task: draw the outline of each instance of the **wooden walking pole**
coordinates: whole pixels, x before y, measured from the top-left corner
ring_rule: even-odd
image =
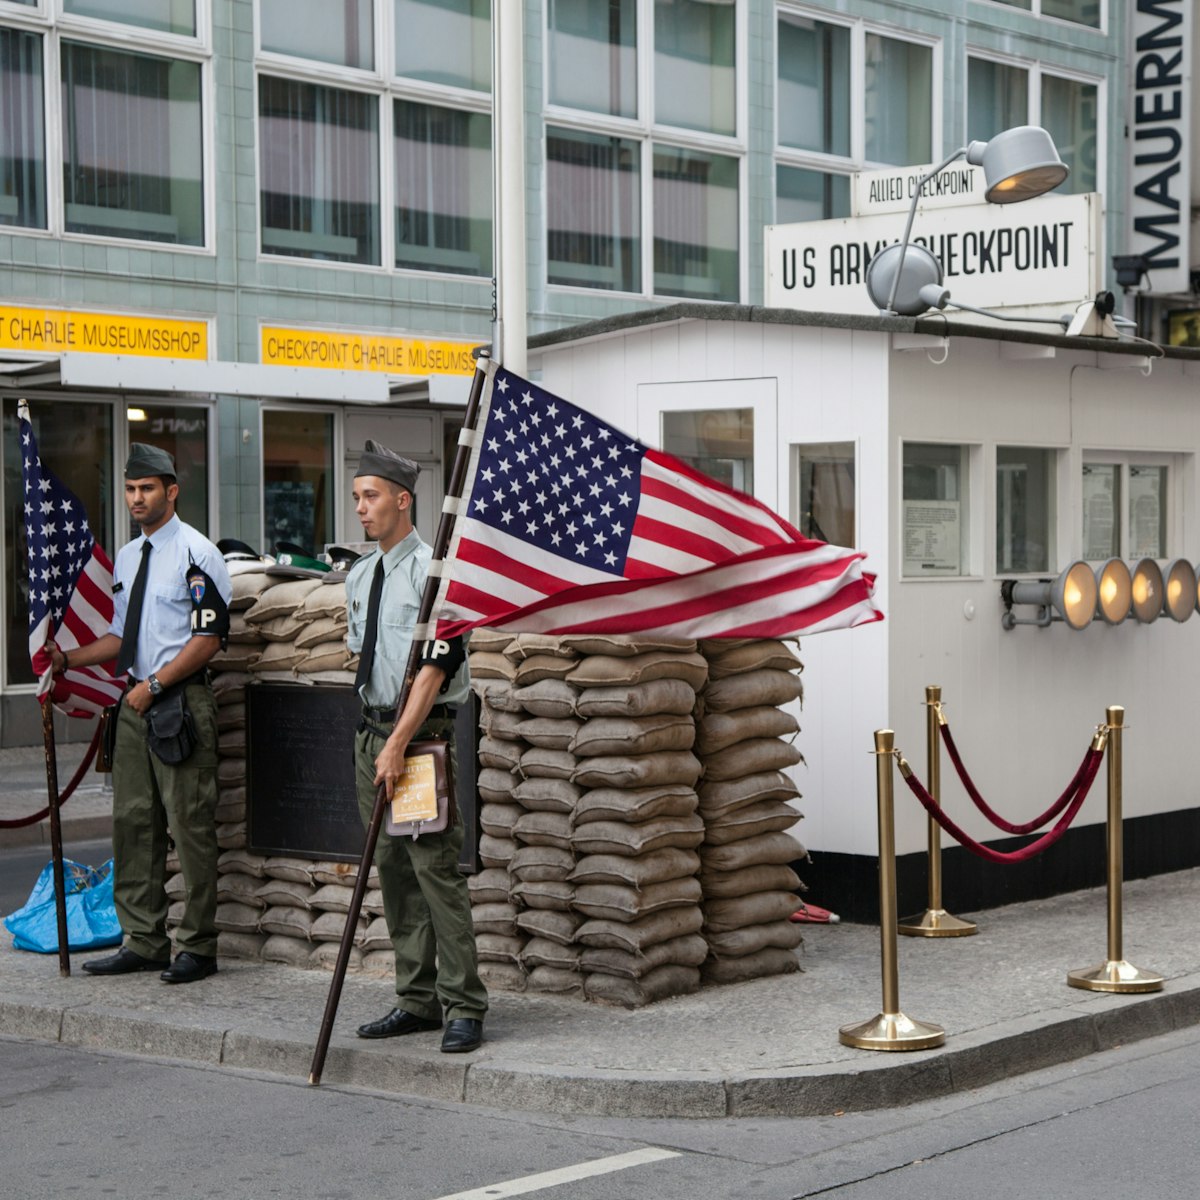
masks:
[[[899,995],[896,907],[896,885],[893,776],[894,734],[893,730],[876,730],[875,734],[877,778],[880,931],[883,1011],[869,1021],[841,1027],[838,1038],[843,1044],[857,1048],[890,1051],[915,1050],[935,1047],[944,1044],[946,1034],[940,1026],[911,1019],[900,1010]]]
[[[899,934],[907,936],[934,937],[962,937],[978,933],[976,924],[952,915],[943,909],[940,827],[932,816],[928,816],[928,850],[927,854],[928,886],[927,909],[922,915],[901,919],[897,929]],[[925,688],[927,713],[927,791],[933,799],[940,802],[941,726],[945,720],[941,705],[941,686],[930,685]]]
[[[308,1081],[312,1087],[320,1084],[326,1057],[365,892],[369,872],[382,826],[386,804],[386,788],[381,784],[377,790],[358,872],[349,907],[311,1065]],[[464,432],[475,430],[490,359],[481,354],[478,360],[464,421]],[[446,493],[448,498],[461,498],[472,449],[464,440],[460,440]],[[455,512],[443,510],[433,548],[432,558],[436,562],[445,558],[455,523]],[[396,712],[397,720],[406,704],[417,669],[420,653],[420,642],[414,636]],[[429,622],[441,579],[431,573],[427,578],[417,621],[418,627]]]
[[[60,977],[69,977],[71,973],[65,887],[55,738],[53,724],[53,706],[47,695],[41,702],[52,853],[52,863],[56,910]]]
[[[1067,981],[1070,986],[1095,991],[1138,993],[1162,990],[1164,980],[1160,974],[1142,971],[1124,959],[1122,923],[1123,847],[1123,817],[1122,748],[1124,709],[1120,706],[1111,706],[1106,709],[1108,806],[1107,811],[1107,875],[1108,959],[1097,967],[1069,971]]]

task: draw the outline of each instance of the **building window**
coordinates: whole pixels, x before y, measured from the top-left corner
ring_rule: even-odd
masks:
[[[956,577],[968,574],[968,448],[962,445],[930,443],[905,443],[902,457],[902,576],[910,578]]]
[[[661,414],[663,450],[727,486],[749,494],[754,491],[754,408],[749,408],[665,411]]]
[[[259,147],[261,247],[263,254],[487,278],[492,274],[491,85],[490,0],[263,0],[260,24]],[[333,64],[313,82],[313,61]]]
[[[397,100],[394,107],[394,159],[396,207],[396,266],[490,277],[492,271],[491,192],[491,119],[485,114]]]
[[[1098,29],[1102,27],[1103,11],[1103,0],[994,0],[994,2],[1023,10],[1036,15],[1054,18]]]
[[[113,409],[111,404],[33,401],[30,406],[31,419],[42,462],[78,496],[95,537],[110,559],[115,556],[113,516],[115,498],[113,474]],[[5,684],[10,685],[34,684],[29,652],[28,566],[26,546],[21,447],[18,426],[16,397],[3,399],[4,492],[4,542]]]
[[[372,0],[262,0],[260,8],[262,50],[355,68],[370,70],[374,67],[373,45],[374,15]]]
[[[63,0],[63,12],[68,14],[125,24],[172,34],[196,36],[195,0]]]
[[[412,79],[480,92],[491,92],[491,0],[394,0],[395,52],[395,74]]]
[[[380,264],[378,102],[371,95],[260,75],[259,96],[260,176],[263,250],[273,253],[364,264]]]
[[[548,127],[546,165],[548,279],[550,283],[633,292],[641,290],[640,146],[636,140]]]
[[[851,547],[856,545],[855,522],[855,447],[853,442],[807,444],[795,447],[794,477],[797,489],[795,510],[797,528],[807,537],[840,546]]]
[[[264,547],[270,548],[283,541],[299,545],[315,555],[333,540],[334,498],[330,485],[333,478],[334,419],[332,414],[309,411],[268,410],[263,411]]]
[[[1099,82],[1074,79],[1052,74],[1037,66],[1010,64],[972,55],[967,59],[967,137],[985,141],[1007,128],[1023,124],[1043,125],[1052,136],[1059,154],[1070,169],[1070,175],[1057,191],[1066,194],[1082,194],[1096,191],[1101,177],[1101,102]]]
[[[612,0],[600,5],[591,0],[549,0],[547,11],[547,30],[548,94],[550,103],[601,114],[631,118],[637,117],[637,0]]]
[[[547,280],[548,284],[735,302],[741,295],[741,177],[744,148],[740,140],[736,82],[739,68],[737,5],[707,0],[548,0],[546,91],[553,121],[546,126]],[[639,71],[653,83],[649,100],[638,91]]]
[[[72,232],[200,246],[204,240],[204,189],[202,155],[200,66],[196,63],[66,42],[62,44],[63,144],[63,174],[65,229]]]
[[[1037,572],[1048,572],[1054,559],[1052,539],[1055,511],[1057,451],[1051,449],[998,446],[996,450],[996,570],[998,574]]]
[[[655,93],[655,123],[732,136],[736,133],[735,46],[735,5],[701,0],[655,0],[654,21],[655,54],[654,63]]]
[[[43,228],[47,225],[42,37],[34,34],[0,28],[0,224]]]
[[[822,20],[781,7],[776,20],[776,223],[848,216],[850,174],[879,165],[925,163],[933,158],[935,45],[931,42],[886,35],[859,21]]]
[[[731,301],[738,299],[738,160],[691,150],[659,146],[654,150],[654,209],[656,219],[654,245],[654,290],[656,294]]]

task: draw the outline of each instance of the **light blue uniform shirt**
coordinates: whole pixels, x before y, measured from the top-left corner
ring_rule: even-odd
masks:
[[[360,691],[361,702],[372,707],[389,708],[394,706],[400,694],[432,553],[415,529],[383,556],[385,577],[382,592],[375,654],[370,676]],[[346,580],[347,612],[347,646],[353,654],[361,653],[365,631],[371,585],[380,553],[378,549],[355,561]],[[465,662],[435,702],[458,706],[466,699],[469,691],[467,668]]]
[[[175,516],[148,538],[151,546],[146,590],[142,610],[137,652],[130,674],[140,680],[159,671],[176,657],[193,635],[191,620],[193,606],[186,582],[186,574],[192,563],[202,568],[212,580],[227,606],[232,597],[232,586],[224,560],[217,547],[195,529]],[[123,638],[130,597],[146,539],[144,534],[118,550],[114,567],[114,609],[110,633]]]

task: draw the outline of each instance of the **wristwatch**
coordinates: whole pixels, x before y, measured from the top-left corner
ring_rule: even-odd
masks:
[[[159,695],[163,690],[163,686],[154,673],[151,673],[146,680],[148,687],[150,693],[155,696]]]

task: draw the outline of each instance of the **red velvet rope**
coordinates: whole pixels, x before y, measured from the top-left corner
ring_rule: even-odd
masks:
[[[98,747],[100,732],[99,722],[97,728],[81,763],[65,789],[59,796],[58,803],[60,807],[69,799],[92,763]],[[38,812],[21,818],[13,819],[0,819],[0,828],[4,829],[25,827],[39,822],[49,816],[50,809],[49,805]]]
[[[941,732],[948,754],[965,789],[979,811],[996,827],[1014,835],[1022,835],[1034,832],[1058,815],[1070,803],[1080,784],[1089,759],[1085,756],[1067,788],[1045,812],[1028,822],[1017,824],[1009,822],[994,811],[980,795],[965,769],[948,725],[943,725]]]
[[[1070,805],[1054,827],[1035,841],[1015,851],[1009,852],[996,851],[970,837],[943,811],[913,773],[903,775],[911,790],[932,818],[964,847],[978,856],[990,861],[1003,864],[1023,862],[1046,850],[1063,836],[1084,802],[1104,757],[1103,751],[1089,749],[1083,768],[1083,779]]]

